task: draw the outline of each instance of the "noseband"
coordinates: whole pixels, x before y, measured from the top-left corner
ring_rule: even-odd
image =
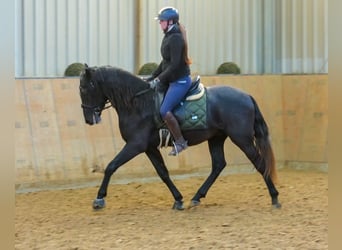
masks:
[[[113,106],[111,105],[109,100],[107,100],[104,107],[102,109],[98,106],[96,105],[90,106],[92,105],[81,104],[81,107],[84,109],[93,110],[93,112],[95,112],[99,113],[106,109],[110,108],[111,107]],[[110,105],[107,105],[108,104]]]

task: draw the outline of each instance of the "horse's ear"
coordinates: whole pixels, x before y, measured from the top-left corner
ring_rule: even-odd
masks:
[[[89,67],[85,62],[84,66],[85,64],[85,68],[84,68],[86,76],[88,77],[92,77],[91,76],[92,71],[93,71],[91,67]]]

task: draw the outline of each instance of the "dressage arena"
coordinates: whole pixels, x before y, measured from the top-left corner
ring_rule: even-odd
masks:
[[[217,249],[328,249],[328,190],[327,143],[327,75],[305,76],[280,76],[276,76],[203,77],[203,82],[214,85],[222,82],[244,89],[256,98],[270,128],[271,139],[278,167],[278,181],[276,185],[279,192],[279,200],[282,205],[281,209],[272,208],[269,194],[261,176],[256,172],[246,158],[227,140],[225,148],[228,165],[198,207],[177,211],[172,210],[173,198],[166,186],[158,177],[150,163],[142,156],[127,163],[113,175],[106,200],[106,208],[100,211],[92,211],[92,201],[96,196],[102,177],[102,170],[124,144],[118,138],[118,130],[113,111],[103,114],[102,124],[94,127],[85,126],[80,107],[77,79],[17,80],[16,95],[15,145],[16,158],[15,249]],[[161,149],[171,177],[184,197],[185,207],[211,171],[206,143],[189,149],[178,157],[166,157],[168,149]]]
[[[327,172],[283,169],[278,171],[278,182],[279,198],[282,203],[282,209],[271,209],[270,199],[260,174],[229,174],[219,178],[199,207],[182,211],[171,210],[173,200],[165,185],[160,182],[120,184],[110,185],[107,200],[107,206],[104,210],[94,212],[91,207],[91,203],[97,191],[97,187],[77,189],[47,191],[17,194],[16,198],[15,239],[15,249],[183,249],[328,249],[328,177]],[[175,181],[187,203],[205,178],[193,177]]]

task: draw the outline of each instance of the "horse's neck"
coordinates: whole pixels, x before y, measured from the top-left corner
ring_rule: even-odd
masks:
[[[107,92],[107,93],[111,92],[108,96],[112,105],[116,110],[119,115],[129,115],[130,112],[134,113],[145,112],[144,109],[149,110],[153,104],[153,97],[149,91],[140,90],[135,88],[130,88],[126,86],[125,87],[113,89]],[[149,90],[148,88],[144,90]]]

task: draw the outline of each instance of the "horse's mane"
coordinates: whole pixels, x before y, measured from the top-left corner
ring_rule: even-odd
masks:
[[[131,111],[134,109],[142,109],[151,108],[151,95],[154,91],[147,91],[147,92],[136,97],[136,94],[142,91],[149,89],[149,84],[142,80],[142,79],[127,71],[119,68],[108,66],[98,67],[97,81],[103,81],[105,89],[106,94],[111,100],[115,101],[115,106],[118,108],[122,108],[127,109]]]

